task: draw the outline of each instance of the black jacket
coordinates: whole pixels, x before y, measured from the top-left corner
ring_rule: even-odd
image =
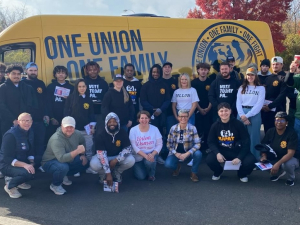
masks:
[[[250,138],[248,133],[243,123],[234,118],[231,118],[228,123],[224,123],[219,119],[213,124],[210,130],[208,137],[208,145],[210,150],[216,154],[221,153],[221,155],[223,151],[230,151],[236,153],[236,157],[242,160],[250,151]]]
[[[5,166],[10,165],[13,161],[15,159],[22,162],[28,162],[28,157],[30,156],[34,156],[34,137],[32,129],[29,129],[29,131],[26,131],[22,129],[18,126],[14,127],[13,127],[4,134],[3,139],[3,140],[0,152],[0,169],[4,168]]]
[[[273,101],[267,106],[271,109],[276,107],[276,111],[285,111],[285,106],[287,91],[288,91],[287,88],[286,84],[282,81],[284,81],[284,76],[273,74],[267,77],[265,81],[266,93],[266,95],[265,99],[268,100]]]
[[[55,93],[54,93],[57,86],[60,87],[65,88],[70,90],[70,95],[73,91],[74,90],[74,86],[69,83],[69,81],[67,81],[63,84],[58,83],[56,79],[53,79],[51,85],[50,83],[47,87],[47,100],[48,114],[51,120],[51,118],[53,118],[57,120],[60,123],[64,116],[64,108],[66,100],[66,98],[56,96]]]
[[[120,92],[114,89],[115,88],[110,88],[103,98],[102,107],[102,116],[103,120],[105,119],[107,115],[111,112],[113,112],[118,115],[118,116],[120,120],[120,125],[122,126],[127,124],[129,120],[133,121],[135,116],[134,113],[135,112],[133,104],[131,98],[129,94],[129,99],[130,100],[125,103],[124,102],[124,97],[123,90],[122,88]]]

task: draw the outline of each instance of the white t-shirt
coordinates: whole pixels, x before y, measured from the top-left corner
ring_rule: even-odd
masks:
[[[176,108],[179,110],[181,109],[190,110],[192,107],[192,103],[197,102],[199,102],[199,100],[197,92],[193,87],[186,89],[181,89],[181,88],[174,91],[173,96],[171,102],[176,102],[177,104]]]
[[[242,88],[242,87],[239,88],[237,96],[236,105],[239,116],[245,115],[246,117],[248,118],[257,115],[261,110],[263,106],[265,98],[265,87],[263,86],[249,86],[248,84],[245,94],[241,94]],[[253,106],[251,109],[246,115],[245,114],[243,110],[242,106]]]
[[[147,154],[150,153],[155,150],[159,153],[161,151],[162,145],[162,136],[159,131],[157,127],[150,125],[149,130],[146,132],[141,132],[139,128],[139,124],[130,129],[130,131],[129,138],[134,151],[137,153],[140,151],[142,151]]]

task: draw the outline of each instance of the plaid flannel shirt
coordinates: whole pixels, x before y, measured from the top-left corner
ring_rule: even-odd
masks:
[[[188,123],[183,133],[183,144],[185,152],[189,151],[192,155],[195,151],[200,149],[201,144],[201,140],[198,135],[196,127]],[[180,137],[180,126],[181,125],[177,124],[171,127],[167,141],[167,147],[169,150],[169,155],[174,154],[176,153],[176,149],[177,149]]]

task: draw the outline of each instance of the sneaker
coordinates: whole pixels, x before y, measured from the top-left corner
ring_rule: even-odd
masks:
[[[8,184],[12,178],[12,177],[5,176],[5,184]]]
[[[280,175],[276,176],[271,176],[270,179],[272,181],[278,181],[280,177],[284,176],[286,173],[284,170]]]
[[[112,174],[113,176],[113,180],[116,182],[121,183],[122,181],[122,177],[120,173],[114,170],[113,170]]]
[[[61,185],[57,186],[56,186],[52,184],[51,183],[50,188],[56,195],[64,195],[62,194],[66,193],[66,191]]]
[[[193,163],[193,158],[187,165],[191,167],[192,167]]]
[[[42,172],[44,173],[45,172],[43,168],[42,167],[41,165],[38,169]]]
[[[248,177],[242,177],[244,178],[240,178],[240,181],[245,183],[248,182]]]
[[[93,174],[97,174],[99,173],[91,169],[91,168],[90,166],[87,170],[86,168],[86,173]]]
[[[157,161],[157,163],[162,164],[162,165],[165,164],[165,160],[162,160],[164,159],[160,156],[158,156]]]
[[[286,180],[285,185],[290,186],[294,186],[294,180]]]
[[[69,180],[67,176],[66,175],[63,179],[63,184],[66,185],[71,185],[72,183],[73,182]]]
[[[31,185],[26,183],[25,183],[18,185],[18,188],[25,190],[27,190],[31,188]]]
[[[215,176],[215,173],[212,177],[212,180],[216,181],[220,179],[223,172],[218,176]]]
[[[0,171],[0,179],[4,178],[4,176]]]
[[[106,175],[105,174],[103,175],[99,175],[99,182],[100,184],[104,184],[104,180],[106,179]]]
[[[23,196],[21,194],[16,187],[9,189],[8,190],[8,185],[7,183],[4,187],[4,190],[8,193],[11,198],[19,198]]]
[[[149,176],[148,179],[148,181],[155,181],[155,177],[153,176]]]
[[[199,182],[198,176],[194,173],[192,172],[190,177],[193,182]]]
[[[181,168],[181,164],[178,163],[177,168],[174,172],[173,170],[172,176],[178,176],[180,172]]]
[[[73,175],[75,177],[80,177],[80,173],[79,172]]]

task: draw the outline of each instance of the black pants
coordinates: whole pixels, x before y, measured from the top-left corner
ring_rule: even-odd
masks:
[[[199,137],[201,137],[201,150],[203,151],[207,149],[208,148],[207,141],[208,134],[210,130],[211,126],[213,122],[212,117],[212,111],[209,111],[208,113],[209,114],[203,115],[200,113],[196,113],[195,118],[195,126],[196,126]]]
[[[0,170],[4,176],[12,177],[12,178],[9,183],[8,188],[9,189],[16,187],[21,184],[33,179],[34,177],[34,175],[29,173],[28,172],[27,170],[21,167],[16,167],[9,165]]]
[[[34,134],[34,148],[35,152],[34,159],[35,167],[38,168],[41,164],[42,158],[46,148],[45,144],[46,130],[46,126],[45,126],[43,121],[39,121],[41,122],[33,122],[32,127]]]
[[[247,176],[251,174],[255,166],[256,160],[254,156],[249,152],[244,158],[241,163],[240,169],[237,172],[238,177],[241,178],[247,177]],[[217,158],[216,154],[214,152],[210,152],[207,157],[206,160],[206,162],[207,164],[214,173],[214,176],[218,177],[223,172],[223,168],[218,161]],[[226,161],[230,161],[236,158],[237,158],[237,154],[233,152],[224,152],[226,151],[220,153],[225,157]]]
[[[267,112],[261,111],[262,124],[264,125],[264,129],[265,135],[269,129],[274,127],[275,125],[275,116],[276,112],[271,111]]]

